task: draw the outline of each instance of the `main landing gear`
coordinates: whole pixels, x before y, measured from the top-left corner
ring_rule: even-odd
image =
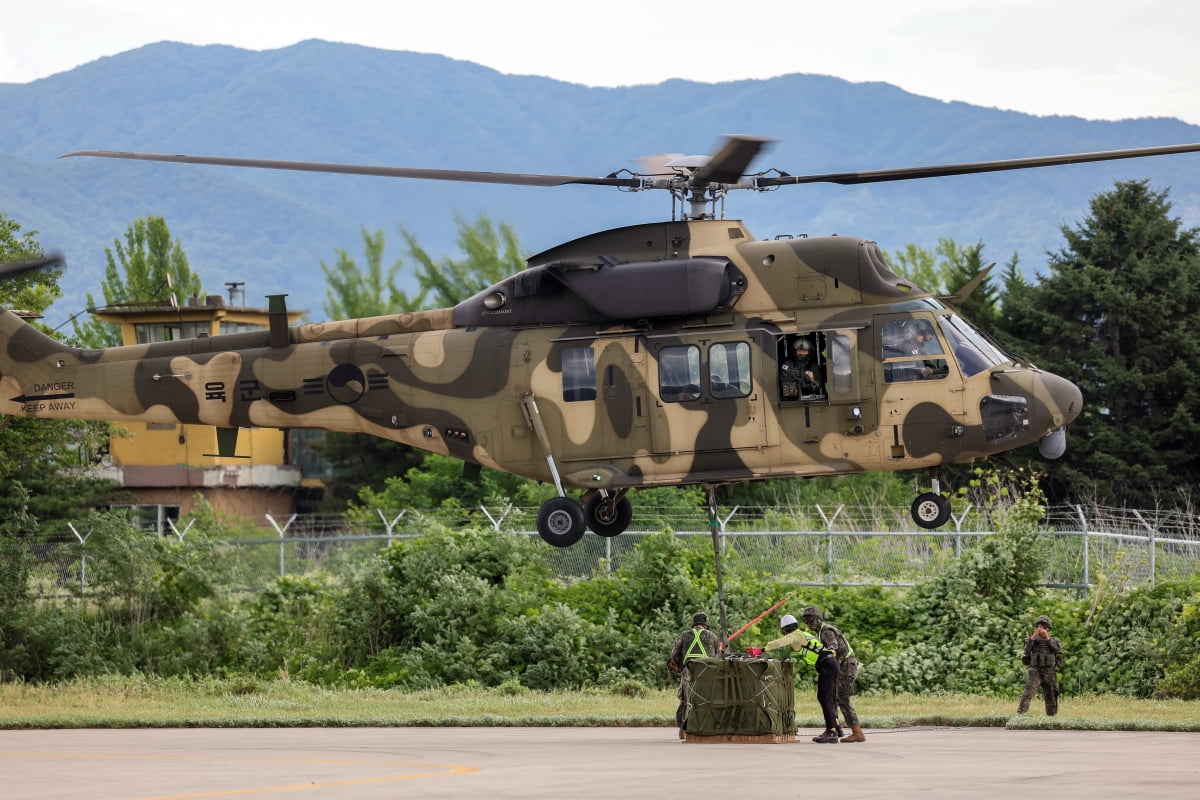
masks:
[[[632,506],[626,495],[628,488],[614,490],[598,489],[588,490],[579,501],[566,496],[551,444],[533,394],[527,392],[522,398],[522,405],[528,424],[537,436],[544,449],[548,466],[558,494],[542,505],[537,516],[537,531],[543,540],[556,547],[568,547],[578,542],[588,527],[602,537],[616,536],[627,528],[632,518]]]
[[[557,547],[566,547],[577,543],[588,528],[603,537],[612,537],[624,532],[630,523],[633,515],[632,505],[626,495],[627,489],[614,490],[596,490],[587,492],[582,499],[583,505],[571,498],[563,496],[552,498],[544,503],[539,511],[537,525],[539,536],[548,543]]]
[[[932,491],[920,494],[913,502],[910,510],[912,518],[918,526],[927,529],[936,529],[945,524],[951,517],[951,508],[949,500],[941,493],[939,473],[938,469],[930,469],[931,477]]]
[[[549,544],[558,547],[567,547],[579,541],[585,532],[584,510],[577,501],[569,497],[555,497],[546,501],[540,508],[537,519],[537,529],[540,537]]]

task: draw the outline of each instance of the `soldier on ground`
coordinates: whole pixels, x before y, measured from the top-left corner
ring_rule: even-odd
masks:
[[[1059,685],[1057,679],[1057,668],[1061,665],[1062,657],[1060,640],[1050,635],[1051,619],[1045,615],[1037,617],[1034,631],[1024,642],[1022,661],[1027,667],[1027,679],[1018,707],[1018,715],[1027,713],[1031,701],[1040,687],[1042,692],[1045,705],[1045,711],[1048,716],[1056,715],[1058,708]]]
[[[824,621],[821,610],[816,605],[803,608],[802,618],[809,629],[813,631],[825,646],[834,651],[839,665],[839,674],[837,684],[837,703],[846,723],[852,730],[851,735],[840,739],[842,743],[865,742],[865,736],[851,698],[854,693],[859,666],[853,651],[845,637],[837,627]]]
[[[795,617],[789,614],[783,616],[780,622],[782,636],[764,645],[764,649],[769,651],[787,646],[801,653],[802,660],[817,671],[817,697],[824,718],[825,730],[812,740],[817,743],[838,743],[843,732],[837,720],[836,695],[839,667],[835,653],[813,634],[801,629]]]
[[[706,612],[694,613],[692,627],[682,632],[675,641],[670,654],[669,667],[680,672],[680,683],[677,693],[679,703],[676,713],[676,722],[680,739],[685,739],[688,679],[686,665],[689,660],[696,658],[716,657],[719,645],[717,635],[709,630],[709,621]]]

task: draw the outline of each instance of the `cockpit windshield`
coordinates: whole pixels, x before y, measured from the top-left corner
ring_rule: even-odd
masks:
[[[1011,362],[1012,358],[1008,356],[988,339],[985,335],[960,316],[952,313],[939,318],[939,324],[962,371],[964,377],[969,377],[991,367]]]

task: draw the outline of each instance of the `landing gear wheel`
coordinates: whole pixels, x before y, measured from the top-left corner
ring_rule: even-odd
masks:
[[[615,498],[605,497],[602,492],[596,492],[587,499],[584,509],[588,527],[600,537],[613,537],[625,531],[632,520],[633,511],[631,503],[626,496]]]
[[[540,537],[546,542],[557,547],[568,547],[578,542],[585,533],[584,509],[574,499],[563,497],[556,497],[544,502],[539,511],[537,521],[537,529]]]
[[[943,495],[932,493],[923,493],[916,498],[911,507],[911,516],[918,526],[927,529],[936,529],[945,524],[951,518],[951,507],[949,502]]]

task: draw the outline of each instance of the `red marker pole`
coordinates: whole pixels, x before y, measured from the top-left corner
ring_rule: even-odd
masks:
[[[788,601],[791,597],[786,597],[774,605],[736,631],[728,637],[728,641],[731,641],[747,629],[765,617]]]

